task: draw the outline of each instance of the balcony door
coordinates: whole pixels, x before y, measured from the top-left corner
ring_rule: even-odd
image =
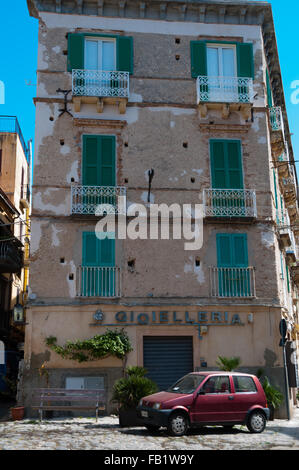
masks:
[[[247,234],[241,234],[217,234],[216,238],[217,244],[218,287],[219,297],[248,297],[251,291],[250,280],[250,274],[248,268],[248,257]]]
[[[234,79],[237,75],[236,47],[233,45],[207,45],[207,72],[209,79],[209,100],[219,102],[230,102],[237,101],[233,98],[238,96],[238,87],[237,83]]]
[[[215,216],[223,217],[236,215],[241,216],[245,216],[245,204],[243,186],[243,174],[241,148],[241,141],[237,140],[217,140],[210,140],[211,179],[213,192],[212,193],[212,202],[213,212]]]
[[[83,135],[83,142],[82,167],[82,184],[84,188],[83,203],[89,207],[89,214],[92,205],[95,212],[99,205],[107,206],[106,213],[109,213],[109,206],[115,206],[116,202],[115,188],[116,180],[116,163],[115,136],[107,135]]]
[[[115,238],[105,238],[101,239],[97,237],[95,232],[83,232],[82,237],[82,257],[81,280],[81,290],[80,295],[86,297],[114,297],[117,288],[116,283],[115,260]]]

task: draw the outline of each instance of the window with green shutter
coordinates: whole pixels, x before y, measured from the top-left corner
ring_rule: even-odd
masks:
[[[209,41],[191,41],[190,45],[191,51],[191,76],[197,79],[197,96],[198,102],[247,103],[252,102],[253,94],[252,79],[254,79],[254,66],[253,47],[251,43],[244,43],[224,41]]]
[[[244,198],[243,186],[243,176],[241,150],[241,142],[237,140],[217,140],[210,140],[210,153],[211,173],[212,189],[215,190],[211,192],[213,212],[217,216],[222,217],[231,216],[229,217],[239,216],[241,217],[246,215],[246,206]]]
[[[219,293],[220,297],[245,297],[251,294],[251,285],[250,273],[248,269],[248,257],[247,234],[231,234],[225,233],[223,234],[217,234],[216,238],[217,250],[218,281],[219,285]]]
[[[191,55],[191,74],[193,78],[200,76],[205,76],[208,74],[207,55],[207,48],[211,45],[217,45],[234,46],[236,50],[236,71],[238,77],[245,77],[254,79],[254,68],[253,43],[246,43],[223,41],[206,41],[190,41]],[[225,67],[223,67],[221,72],[225,74]],[[228,61],[230,59],[227,53]]]
[[[93,186],[115,186],[116,181],[115,144],[115,136],[101,135],[83,135],[83,145],[82,168],[82,184],[86,186],[92,185]]]
[[[89,186],[100,187],[97,189],[90,189],[86,188],[86,193],[83,197],[83,204],[89,207],[94,207],[95,212],[99,205],[102,205],[102,212],[110,213],[110,206],[115,207],[117,203],[115,190],[113,188],[116,184],[116,149],[115,136],[107,135],[83,135],[82,170],[82,186]]]
[[[215,139],[210,141],[210,152],[212,184],[212,187],[216,189],[243,189],[243,174],[242,167],[241,146],[241,142],[238,140],[225,140]]]
[[[247,238],[247,234],[226,234],[217,234],[217,261],[218,267],[248,267],[248,259]]]
[[[104,43],[106,43],[107,49],[112,50],[108,41],[114,39],[116,43],[116,71],[120,71],[133,73],[133,38],[124,36],[114,35],[103,35],[87,33],[70,33],[68,36],[68,70],[70,73],[74,69],[85,69],[85,56],[86,52],[85,43],[87,41],[91,41],[92,38],[100,40],[102,39]],[[100,67],[103,62],[102,60],[96,61],[95,59],[94,64],[96,68]],[[95,54],[99,54],[95,44],[90,44],[89,51],[94,47]],[[89,57],[88,63],[93,64],[93,62]],[[108,60],[107,63],[112,62]]]
[[[116,286],[116,272],[114,268],[115,266],[115,238],[102,238],[97,237],[95,232],[83,232],[82,237],[82,257],[81,280],[81,296],[88,297],[111,297],[115,296]]]
[[[97,237],[95,232],[83,232],[82,237],[82,266],[111,267],[115,266],[115,239],[111,238],[103,237],[104,238]]]

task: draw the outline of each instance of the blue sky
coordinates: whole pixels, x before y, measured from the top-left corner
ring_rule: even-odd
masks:
[[[14,0],[6,1],[2,0],[0,9],[1,13],[1,19],[0,40],[2,45],[0,59],[0,79],[5,85],[5,104],[0,104],[0,115],[17,115],[26,141],[34,136],[35,108],[33,102],[35,94],[35,87],[27,84],[36,84],[37,44],[38,24],[37,20],[29,16],[26,0]],[[273,11],[279,53],[283,79],[286,102],[291,132],[294,134],[292,138],[295,155],[295,160],[299,159],[299,105],[291,104],[291,95],[294,91],[291,87],[292,82],[299,79],[298,19],[299,15],[299,0],[287,0],[283,2],[279,0],[271,0]],[[296,168],[299,174],[299,162]]]

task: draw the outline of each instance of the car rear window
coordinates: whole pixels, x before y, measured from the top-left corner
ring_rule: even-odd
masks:
[[[235,388],[235,392],[240,393],[257,392],[257,389],[254,381],[251,377],[241,376],[233,376],[234,386]]]

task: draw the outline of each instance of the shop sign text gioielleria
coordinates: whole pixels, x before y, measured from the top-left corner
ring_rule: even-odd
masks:
[[[194,326],[198,327],[198,332],[199,338],[202,338],[202,334],[207,333],[209,326],[244,326],[239,313],[201,311],[195,312],[171,310],[157,310],[149,312],[128,311],[124,310],[119,311],[113,314],[112,322],[105,322],[105,313],[99,309],[93,316],[94,326],[98,325],[111,327],[117,325],[126,327],[131,326],[185,326]],[[248,316],[248,322],[251,315],[250,313]]]

